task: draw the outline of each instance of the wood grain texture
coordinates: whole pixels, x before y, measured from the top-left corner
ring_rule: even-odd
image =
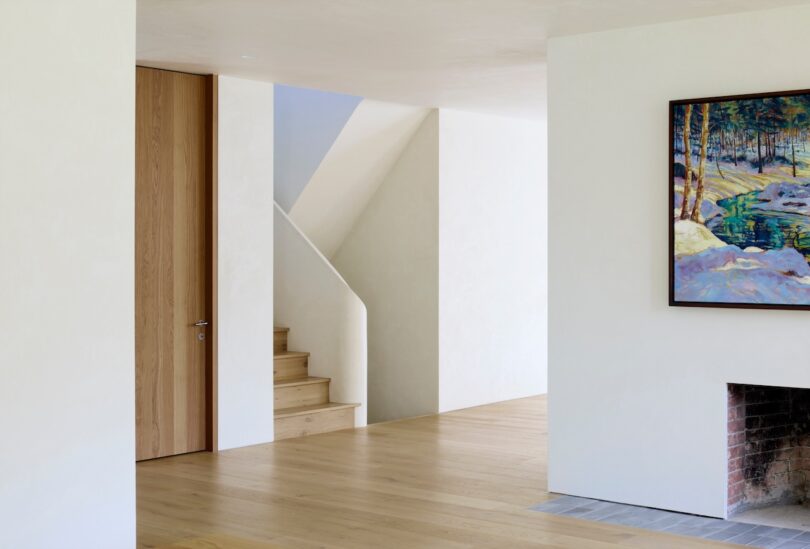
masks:
[[[210,282],[209,277],[208,213],[209,209],[208,125],[210,102],[205,77],[138,67],[136,75],[136,278],[135,296],[136,328],[136,459],[140,460],[206,449],[206,342],[197,339],[201,329],[193,326],[197,320],[208,319]]]
[[[304,406],[328,403],[329,399],[330,378],[308,377],[304,378],[278,381],[274,382],[274,410]]]
[[[300,378],[308,376],[308,361],[309,353],[305,352],[294,352],[286,351],[282,353],[276,353],[274,357],[274,380],[276,381]]]
[[[353,428],[356,404],[326,403],[285,409],[277,411],[274,420],[274,434],[275,440],[282,440],[290,438],[306,436]]]
[[[209,158],[210,162],[209,187],[210,210],[209,225],[210,274],[209,278],[210,290],[210,318],[211,322],[208,328],[208,351],[206,377],[206,415],[207,426],[206,449],[210,451],[218,451],[218,392],[218,234],[218,108],[219,94],[218,85],[219,79],[218,75],[208,75],[210,98],[208,111],[210,115],[209,132]]]
[[[454,412],[289,440],[213,454],[194,454],[141,463],[137,465],[138,499],[138,546],[144,548],[174,543],[187,538],[216,540],[226,536],[290,548],[410,548],[414,547],[551,548],[601,549],[628,547],[656,549],[730,547],[726,544],[530,511],[529,506],[555,497],[547,492],[547,430],[545,397],[534,397]]]
[[[240,537],[215,534],[201,537],[191,538],[169,545],[161,546],[161,549],[283,549],[281,546],[264,542],[247,539]]]
[[[285,328],[281,328],[277,327],[274,330],[274,353],[282,353],[288,350],[287,338],[289,329]]]
[[[209,197],[211,201],[209,236],[210,259],[209,263],[211,280],[210,305],[211,324],[208,328],[208,360],[205,380],[207,387],[206,393],[207,431],[206,450],[214,452],[220,448],[217,427],[219,423],[217,390],[219,377],[219,365],[217,361],[219,354],[219,281],[218,277],[219,267],[219,149],[219,76],[215,74],[208,76],[210,88],[210,107],[208,111],[211,116],[208,140],[210,147]]]

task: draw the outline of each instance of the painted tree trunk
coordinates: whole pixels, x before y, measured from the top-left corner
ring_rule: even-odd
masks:
[[[710,106],[707,102],[701,106],[702,122],[700,145],[701,149],[698,170],[697,185],[694,205],[691,216],[691,220],[700,223],[700,213],[704,191],[705,169],[709,131],[709,112]]]
[[[692,177],[691,162],[691,152],[690,133],[691,121],[692,105],[688,104],[685,107],[685,119],[683,133],[683,143],[685,152],[684,156],[685,160],[685,169],[682,208],[680,218],[686,220],[689,216],[689,212],[688,208],[691,190],[691,181]]]
[[[734,165],[737,166],[737,147],[736,134],[736,130],[735,130],[733,131],[732,132],[732,145],[733,157]]]
[[[796,175],[796,167],[795,146],[795,139],[792,135],[790,141],[791,142],[792,164],[792,175],[795,179]]]
[[[722,156],[723,145],[722,147],[722,140],[720,140],[720,142],[718,146],[719,150],[717,154],[715,154],[715,158],[716,168],[718,172],[722,179],[725,179],[725,177],[720,166],[720,165],[719,161]]]

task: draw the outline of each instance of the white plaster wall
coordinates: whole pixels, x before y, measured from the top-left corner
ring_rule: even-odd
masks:
[[[220,76],[218,80],[219,92],[218,151],[218,448],[225,449],[273,441],[273,115],[273,84]]]
[[[295,225],[277,203],[274,221],[275,246],[274,285],[275,325],[291,328],[288,334],[288,349],[295,351],[306,351],[310,353],[308,369],[310,375],[330,378],[330,399],[335,402],[361,403],[355,410],[355,427],[361,427],[367,424],[367,316],[364,304],[330,263]]]
[[[369,421],[374,422],[437,412],[438,405],[438,112],[432,111],[425,119],[373,196],[333,258],[334,265],[366,305],[368,312],[368,367]]]
[[[289,212],[290,217],[327,258],[332,258],[369,202],[408,144],[430,110],[424,108],[367,100],[363,100],[354,111]]]
[[[440,113],[439,272],[439,412],[545,393],[547,384],[547,235],[546,130],[544,122],[478,114],[442,109]]]
[[[288,213],[306,186],[362,98],[343,94],[276,84],[274,90],[274,178],[275,201]]]
[[[70,2],[3,2],[0,6],[0,217],[0,425],[2,444],[0,457],[0,547],[120,548],[135,547],[134,332],[134,178],[135,2],[78,0]]]
[[[553,491],[707,515],[724,516],[726,494],[726,382],[810,387],[810,364],[806,346],[810,317],[804,312],[669,308],[667,302],[668,153],[667,148],[668,100],[806,88],[810,86],[810,58],[799,53],[810,48],[810,6],[780,9],[554,39],[549,46],[550,321],[549,386],[549,488]]]

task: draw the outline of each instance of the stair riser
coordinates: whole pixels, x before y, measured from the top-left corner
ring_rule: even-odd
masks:
[[[329,403],[329,382],[324,382],[286,387],[276,387],[274,391],[274,409],[278,409],[321,404]]]
[[[287,336],[288,332],[284,331],[275,331],[274,334],[274,353],[286,352],[288,350],[287,345]]]
[[[291,379],[301,377],[306,377],[308,374],[308,358],[303,357],[277,358],[274,359],[274,380],[278,381]]]
[[[355,412],[353,408],[345,408],[347,409],[329,410],[308,414],[274,419],[275,440],[280,440],[340,430],[353,428]]]

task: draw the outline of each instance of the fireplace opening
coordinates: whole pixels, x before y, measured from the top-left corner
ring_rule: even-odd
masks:
[[[737,519],[743,515],[757,515],[761,517],[782,517],[796,527],[796,521],[810,523],[810,389],[734,384],[728,384],[728,515]]]

